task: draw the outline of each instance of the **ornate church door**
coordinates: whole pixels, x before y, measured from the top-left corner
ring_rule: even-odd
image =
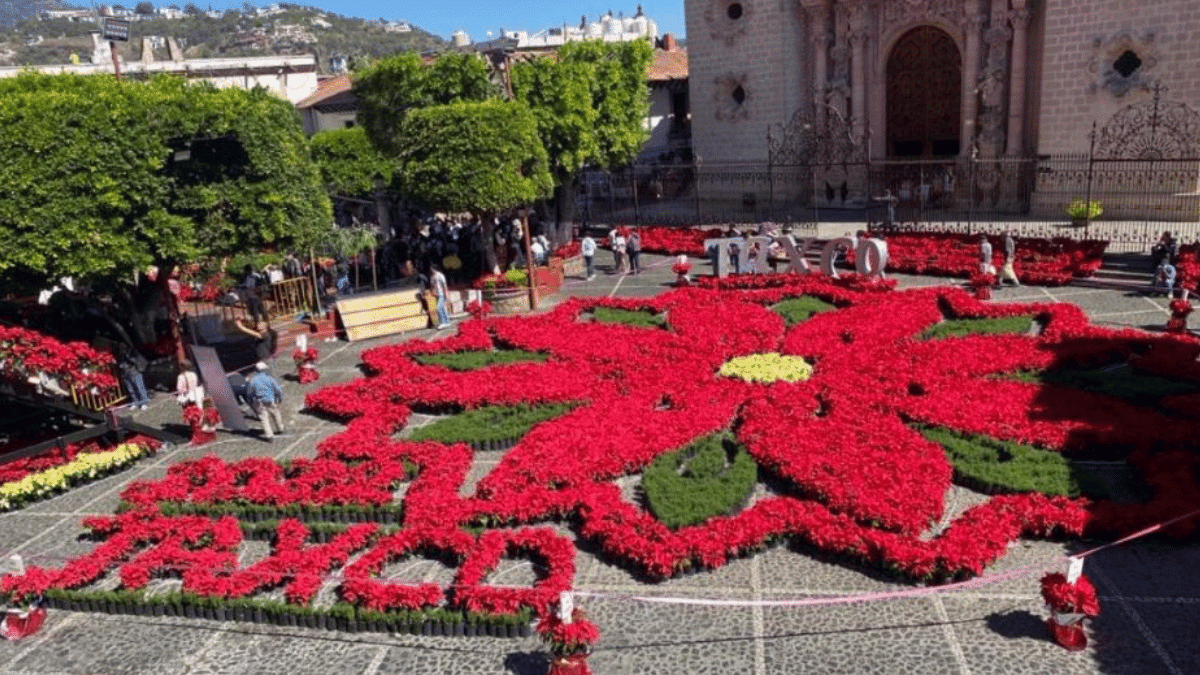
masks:
[[[953,40],[946,32],[931,26],[922,26],[909,31],[894,46],[888,59],[886,73],[887,151],[890,158],[945,158],[957,156],[960,151],[960,115],[962,68],[961,56]]]

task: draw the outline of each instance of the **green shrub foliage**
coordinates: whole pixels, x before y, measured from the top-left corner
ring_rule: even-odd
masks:
[[[607,323],[619,323],[637,327],[643,327],[656,328],[665,326],[665,317],[647,311],[631,310],[598,306],[592,309],[592,316],[597,321]]]
[[[165,75],[146,81],[116,81],[108,76],[48,75],[30,72],[0,82],[0,227],[7,244],[0,253],[0,279],[41,286],[64,275],[92,283],[131,277],[134,271],[249,250],[305,243],[331,222],[331,208],[292,104],[264,90],[221,89]]]
[[[983,335],[1013,333],[1024,334],[1031,330],[1033,320],[1032,316],[1007,317],[980,319],[960,319],[948,320],[933,326],[922,332],[918,339],[929,340],[970,335]]]
[[[786,299],[775,305],[772,309],[783,317],[785,321],[789,326],[798,324],[808,319],[814,314],[834,309],[834,305],[811,296],[801,296],[799,297]]]
[[[1095,497],[1107,496],[1105,488],[1089,476],[1074,470],[1069,462],[1057,453],[1026,445],[966,434],[940,428],[921,429],[921,433],[944,448],[954,467],[957,481],[970,488],[990,493],[1003,492],[1037,492],[1050,495],[1078,496],[1083,493]]]
[[[1069,387],[1091,392],[1122,398],[1141,405],[1155,405],[1163,398],[1168,396],[1200,393],[1200,387],[1195,383],[1147,373],[1139,373],[1125,367],[1116,370],[1100,371],[1075,368],[1057,368],[1039,372],[1020,371],[1007,376],[1020,381]]]
[[[642,486],[651,512],[668,527],[677,528],[702,523],[714,516],[733,513],[744,504],[757,481],[757,463],[736,441],[731,433],[723,432],[703,438],[680,450],[659,456],[643,471]]]

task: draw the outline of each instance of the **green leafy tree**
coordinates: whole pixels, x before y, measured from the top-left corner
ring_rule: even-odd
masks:
[[[263,90],[220,89],[163,75],[148,82],[118,82],[108,77],[26,73],[0,82],[0,214],[0,231],[9,245],[0,250],[0,279],[9,289],[47,286],[63,275],[100,288],[124,289],[126,280],[152,265],[168,270],[181,263],[258,249],[307,244],[331,222],[331,209],[292,105]],[[164,297],[166,275],[160,275],[163,283],[131,301],[131,310],[144,319],[133,326],[141,342],[158,340],[146,319]]]
[[[592,103],[592,84],[595,69],[589,64],[550,59],[540,59],[517,65],[512,71],[512,82],[515,97],[529,106],[536,120],[540,137],[550,159],[555,186],[554,190],[555,222],[568,228],[568,233],[556,232],[554,238],[557,242],[569,236],[571,215],[563,212],[574,204],[569,192],[577,185],[577,176],[588,164],[597,162],[600,157],[600,148],[596,128],[600,115]]]
[[[538,135],[534,117],[525,105],[517,101],[489,100],[481,102],[466,101],[409,110],[398,127],[402,146],[399,154],[401,185],[406,195],[415,202],[433,210],[470,213],[481,217],[486,269],[496,269],[496,260],[492,245],[492,217],[499,212],[530,203],[549,194],[553,184],[546,152]]]
[[[556,60],[544,59],[515,65],[512,75],[514,95],[529,105],[536,117],[541,138],[552,160],[555,181],[554,202],[554,219],[557,224],[556,243],[569,238],[575,215],[575,201],[581,172],[586,165],[612,170],[628,164],[639,152],[648,135],[644,124],[649,111],[649,94],[646,82],[648,68],[653,57],[653,48],[645,41],[617,43],[586,41],[569,43],[560,48]]]
[[[490,80],[487,67],[483,60],[471,54],[445,53],[430,66],[426,66],[417,54],[405,53],[376,61],[354,74],[353,90],[358,102],[358,119],[371,141],[385,154],[394,155],[400,151],[401,124],[410,110],[462,101],[482,101],[494,96],[498,90]]]
[[[313,159],[318,167],[327,190],[332,194],[347,196],[364,196],[392,183],[396,167],[395,160],[384,157],[371,143],[362,127],[356,127],[319,132],[310,139],[310,146]]]

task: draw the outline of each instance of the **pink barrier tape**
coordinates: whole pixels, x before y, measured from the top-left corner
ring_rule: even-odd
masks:
[[[1126,536],[1113,542],[1108,543],[1076,555],[1071,557],[1083,558],[1105,549],[1116,546],[1147,535],[1162,529],[1177,522],[1187,519],[1200,513],[1200,508],[1191,512],[1163,522],[1148,527]]]

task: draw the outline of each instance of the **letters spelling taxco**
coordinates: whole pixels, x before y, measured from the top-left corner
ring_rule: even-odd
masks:
[[[789,235],[780,235],[775,237],[723,238],[705,240],[704,245],[713,262],[715,276],[725,278],[731,272],[730,247],[735,247],[737,258],[736,270],[751,273],[765,272],[765,259],[755,266],[750,264],[749,250],[755,247],[765,253],[773,242],[780,245],[789,263],[783,271],[803,274],[818,273],[830,276],[839,276],[834,267],[835,257],[839,248],[856,251],[856,272],[871,277],[883,278],[888,258],[886,243],[881,239],[840,237],[827,241],[821,251],[819,269],[814,270],[804,255],[816,238],[804,238],[799,244]]]

